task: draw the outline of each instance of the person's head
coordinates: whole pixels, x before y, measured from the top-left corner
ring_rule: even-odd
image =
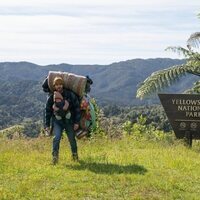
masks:
[[[60,77],[55,77],[53,82],[53,86],[55,91],[62,92],[64,83],[63,79]]]
[[[57,103],[62,101],[63,99],[63,97],[60,92],[56,91],[54,91],[54,97],[53,95],[54,101],[54,102],[58,102]]]

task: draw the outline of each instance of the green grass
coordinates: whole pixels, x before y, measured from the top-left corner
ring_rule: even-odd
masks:
[[[52,138],[41,138],[29,140],[9,140],[1,138],[0,141],[0,199],[10,200],[19,199],[39,199],[43,200],[48,199],[65,199],[69,200],[78,199],[88,200],[93,199],[109,199],[107,200],[133,199],[200,199],[200,152],[199,143],[194,144],[193,148],[189,149],[182,144],[169,145],[162,143],[143,141],[135,141],[130,138],[124,138],[120,140],[96,139],[78,141],[80,162],[78,163],[72,161],[68,142],[65,137],[61,142],[59,163],[56,167],[51,165],[51,148]]]

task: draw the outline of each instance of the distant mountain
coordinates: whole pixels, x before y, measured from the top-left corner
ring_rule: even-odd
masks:
[[[93,79],[94,83],[92,90],[91,95],[98,99],[99,104],[103,104],[109,102],[111,103],[129,105],[135,105],[143,103],[139,100],[135,98],[137,88],[139,83],[142,81],[153,72],[159,70],[166,68],[173,65],[178,65],[186,62],[183,60],[163,58],[158,58],[156,59],[136,59],[115,63],[108,65],[73,65],[65,64],[42,66],[37,65],[32,63],[24,62],[19,62],[15,63],[11,62],[0,63],[0,80],[12,82],[16,83],[21,80],[27,80],[40,82],[48,75],[48,71],[64,71],[82,75],[89,75]],[[184,81],[177,84],[178,86],[173,90],[181,91],[192,84],[193,78],[192,76],[188,76]]]

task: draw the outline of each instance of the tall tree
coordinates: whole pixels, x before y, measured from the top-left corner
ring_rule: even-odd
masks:
[[[177,53],[184,56],[186,60],[185,64],[173,66],[166,69],[157,71],[153,73],[142,82],[139,87],[137,91],[136,97],[142,99],[155,93],[171,85],[181,77],[187,75],[188,73],[193,74],[200,76],[200,51],[199,53],[200,47],[200,32],[198,32],[191,34],[191,35],[187,41],[187,48],[172,46],[165,49],[169,50]],[[193,88],[190,89],[186,92],[191,93],[200,93],[200,81],[196,81],[198,82],[195,82]],[[200,18],[200,13],[199,16]]]

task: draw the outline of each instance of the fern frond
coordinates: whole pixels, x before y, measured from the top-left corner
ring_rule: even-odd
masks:
[[[161,70],[153,73],[146,79],[144,81],[139,87],[136,94],[136,97],[142,99],[145,97],[149,96],[156,92],[157,92],[166,87],[171,85],[174,82],[180,78],[181,76],[186,75],[187,70],[190,68],[188,65],[177,65],[179,66],[174,66],[167,69]]]
[[[193,53],[189,50],[179,46],[171,46],[169,47],[168,47],[164,50],[167,51],[171,51],[175,53],[176,53],[181,56],[182,55],[186,57],[186,58],[192,55],[190,54]]]
[[[192,88],[189,89],[184,92],[184,93],[191,94],[200,94],[200,81],[198,81],[194,83]]]
[[[191,57],[187,63],[190,67],[189,67],[187,71],[188,73],[192,73],[192,74],[200,76],[200,54],[195,53],[192,58]]]
[[[187,41],[187,44],[197,48],[199,48],[200,42],[200,32],[198,32],[191,34],[191,35]]]

